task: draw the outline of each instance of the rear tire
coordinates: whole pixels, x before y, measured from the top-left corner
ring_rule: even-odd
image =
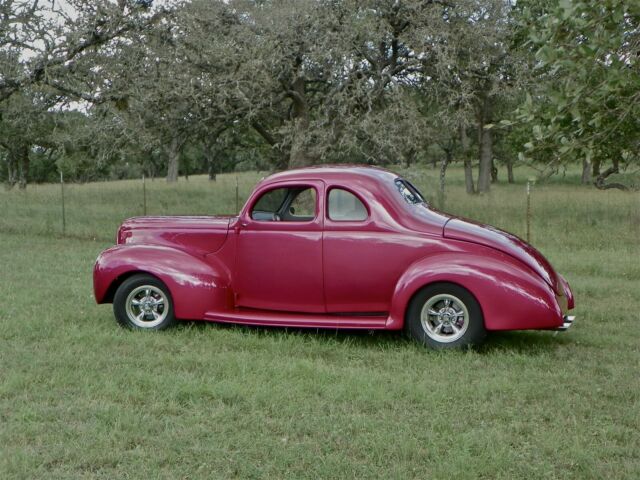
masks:
[[[127,328],[141,330],[161,330],[167,328],[175,323],[172,299],[168,290],[164,283],[155,277],[145,274],[139,274],[126,279],[119,287],[115,294],[113,303],[114,315],[119,324]]]
[[[447,349],[467,347],[480,344],[486,336],[482,311],[480,305],[472,294],[464,288],[458,285],[450,283],[436,283],[425,287],[414,296],[409,305],[405,320],[405,330],[409,336],[425,346],[435,349]]]

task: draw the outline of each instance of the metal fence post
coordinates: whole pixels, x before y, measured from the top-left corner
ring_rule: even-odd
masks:
[[[64,187],[64,183],[63,174],[61,170],[60,173],[61,195],[61,202],[62,224],[62,235],[65,236],[66,234],[66,219],[65,208]]]
[[[143,215],[146,216],[147,214],[147,210],[146,191],[146,181],[144,173],[142,176],[143,190]]]

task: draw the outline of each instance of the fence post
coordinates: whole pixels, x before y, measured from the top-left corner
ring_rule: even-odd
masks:
[[[147,211],[146,192],[146,181],[144,173],[143,173],[142,177],[143,189],[143,215],[145,216],[147,215]]]
[[[61,195],[61,201],[62,223],[62,235],[65,236],[66,234],[66,219],[65,208],[64,187],[64,183],[63,174],[61,170],[60,173]]]
[[[237,215],[239,212],[239,190],[238,177],[236,174],[235,181],[235,200],[236,206],[235,211]]]
[[[531,181],[527,179],[526,194],[526,240],[529,244],[531,240],[530,236],[531,234],[530,230],[531,216],[531,201],[530,197],[531,185]]]

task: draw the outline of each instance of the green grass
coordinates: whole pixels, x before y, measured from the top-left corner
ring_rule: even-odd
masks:
[[[91,271],[96,255],[111,243],[120,220],[142,212],[141,182],[116,182],[67,187],[67,226],[72,238],[60,238],[59,186],[41,185],[24,192],[0,192],[0,417],[0,478],[435,478],[519,478],[640,478],[640,195],[618,192],[602,192],[576,185],[535,186],[532,195],[532,241],[570,281],[576,293],[578,322],[568,333],[522,332],[494,334],[482,349],[468,352],[430,352],[394,333],[359,334],[236,327],[189,323],[159,334],[129,332],[117,327],[109,306],[95,306],[92,296]],[[170,187],[161,181],[147,182],[149,213],[219,213],[235,211],[235,175],[224,175],[214,185],[199,176]],[[525,235],[524,184],[495,186],[490,195],[470,197],[464,194],[461,172],[453,169],[445,209]],[[410,172],[430,198],[436,184],[436,171]],[[261,174],[240,174],[240,194],[244,199]]]

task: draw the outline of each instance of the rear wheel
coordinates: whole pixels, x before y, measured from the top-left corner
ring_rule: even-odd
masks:
[[[114,297],[113,308],[116,319],[121,325],[131,329],[154,330],[159,330],[167,328],[175,322],[172,300],[165,284],[155,277],[148,275],[143,274],[133,276],[124,281],[117,290]]]
[[[410,336],[419,342],[429,347],[439,349],[464,347],[479,344],[484,340],[486,333],[482,312],[479,304],[473,295],[467,290],[459,285],[448,283],[436,283],[428,286],[419,291],[410,302],[405,321],[405,329]]]

